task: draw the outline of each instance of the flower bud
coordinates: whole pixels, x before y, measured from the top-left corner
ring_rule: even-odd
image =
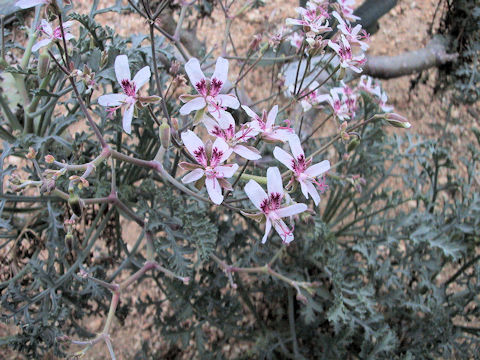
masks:
[[[82,213],[83,205],[81,200],[78,195],[74,194],[73,194],[69,197],[68,202],[68,203],[72,211],[76,216],[81,217]]]
[[[55,159],[52,155],[48,154],[50,155],[46,155],[45,158],[45,162],[49,164],[50,164],[54,163]]]
[[[176,131],[174,132],[178,132],[179,128],[178,121],[177,119],[172,117],[171,120],[171,124],[173,128]]]
[[[182,280],[184,284],[184,285],[188,285],[190,281],[190,277],[183,277]]]
[[[344,77],[346,72],[345,69],[346,68],[340,67],[340,71],[339,71],[337,80],[342,80]]]
[[[388,113],[386,114],[385,115],[385,119],[390,125],[398,128],[402,128],[407,129],[411,127],[411,123],[408,122],[407,119],[400,115],[395,113]]]
[[[105,49],[102,53],[101,57],[100,66],[102,69],[108,62],[108,51],[106,50]]]
[[[308,299],[302,294],[299,292],[298,294],[297,292],[296,299],[304,304],[307,304],[308,303]]]
[[[35,158],[37,154],[34,148],[30,147],[29,150],[29,151],[26,156],[27,159],[35,159]]]
[[[354,137],[349,143],[347,147],[347,151],[350,152],[354,150],[360,143],[360,139],[358,137]]]
[[[42,79],[44,79],[48,74],[50,67],[50,57],[47,53],[43,53],[41,54],[40,54],[38,62],[37,69],[38,76]]]
[[[169,149],[168,148],[170,145],[170,139],[171,135],[170,131],[170,127],[166,121],[163,121],[161,125],[160,124],[159,133],[161,146],[165,149]]]

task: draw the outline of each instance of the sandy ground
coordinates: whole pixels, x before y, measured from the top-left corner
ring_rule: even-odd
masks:
[[[413,91],[409,90],[413,76],[384,81],[383,85],[389,96],[390,103],[395,106],[397,112],[407,117],[414,126],[411,131],[428,137],[436,135],[431,125],[436,124],[443,124],[458,134],[457,143],[451,145],[458,149],[462,148],[465,144],[461,135],[469,132],[471,126],[479,126],[479,121],[466,111],[466,106],[453,107],[452,115],[460,121],[446,123],[446,108],[450,101],[448,96],[433,95],[434,71],[429,71],[429,81],[419,84]],[[424,19],[432,19],[437,0],[400,0],[400,4],[389,14],[382,18],[379,31],[373,36],[369,53],[373,55],[393,55],[424,46],[430,37],[428,30],[431,24]],[[115,319],[112,335],[113,345],[118,359],[131,359],[140,348],[144,339],[149,339],[157,350],[167,350],[160,337],[152,326],[152,322],[147,314],[138,314],[133,308],[123,327]],[[235,43],[239,54],[246,47],[259,28],[263,27],[265,17],[269,18],[271,26],[266,32],[271,33],[279,29],[287,17],[295,17],[294,9],[298,1],[269,0],[266,7],[252,11],[239,20],[233,23],[231,33],[236,34]],[[204,20],[199,31],[200,37],[210,46],[218,46],[213,52],[219,56],[225,21],[222,10],[216,9],[211,19]],[[100,21],[110,26],[123,35],[147,31],[143,21],[136,15],[121,16],[117,14],[106,14]],[[254,99],[262,98],[270,91],[261,85],[265,82],[261,73],[252,73],[244,82],[247,93]],[[133,301],[147,295],[160,298],[164,295],[151,284],[145,281],[141,286],[132,288],[125,296]],[[109,356],[104,345],[100,345],[86,355],[85,359],[105,359]],[[84,325],[92,332],[100,331],[103,326],[103,318],[84,320]],[[138,229],[128,229],[126,234],[134,243]],[[86,1],[80,5],[79,13],[88,11],[88,5]],[[23,358],[10,352],[2,358],[17,359]],[[234,78],[238,68],[234,64],[229,78]],[[8,333],[6,326],[0,323],[0,334]],[[187,352],[178,358],[190,358]],[[114,1],[104,1],[106,7]]]

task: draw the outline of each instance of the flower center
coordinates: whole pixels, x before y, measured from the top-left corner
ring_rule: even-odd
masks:
[[[127,79],[123,79],[121,82],[121,85],[124,92],[127,96],[135,98],[136,96],[136,87],[134,82]]]

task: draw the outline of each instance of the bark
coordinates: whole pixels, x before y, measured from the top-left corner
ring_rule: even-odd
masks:
[[[443,37],[434,37],[424,48],[394,56],[367,56],[367,61],[363,69],[363,74],[369,75],[376,78],[386,79],[404,76],[414,74],[430,68],[435,67],[454,61],[458,58],[458,54],[451,54],[447,53],[447,47],[448,41]]]

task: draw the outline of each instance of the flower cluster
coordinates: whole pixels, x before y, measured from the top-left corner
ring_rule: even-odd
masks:
[[[369,36],[359,23],[352,28],[351,23],[360,19],[353,14],[354,0],[338,0],[330,5],[330,1],[318,0],[314,0],[306,2],[306,8],[297,8],[296,11],[300,15],[300,19],[294,19],[290,18],[285,21],[289,25],[297,25],[302,26],[303,32],[291,34],[291,44],[298,49],[302,48],[303,38],[309,47],[307,51],[312,51],[316,54],[323,51],[327,44],[336,54],[341,67],[358,73],[362,72],[361,67],[366,61],[364,51],[368,50],[368,44]],[[332,24],[336,23],[336,30],[330,40],[324,40],[325,33],[333,32],[333,29],[329,22],[332,16],[334,18]],[[334,10],[329,14],[329,6]]]
[[[328,160],[312,166],[312,159],[306,159],[298,138],[291,127],[276,124],[278,105],[273,106],[268,113],[265,109],[260,116],[247,105],[241,107],[251,119],[237,128],[233,117],[225,108],[238,108],[241,104],[234,95],[220,93],[227,81],[228,69],[228,61],[218,57],[213,75],[209,78],[205,76],[197,59],[192,59],[185,65],[185,69],[195,90],[199,94],[193,95],[182,95],[181,99],[186,103],[180,108],[180,114],[186,115],[196,111],[195,118],[205,126],[209,135],[215,139],[212,145],[212,140],[202,141],[191,129],[181,133],[181,139],[188,152],[196,163],[182,162],[178,165],[188,172],[182,179],[183,184],[194,183],[197,189],[206,188],[211,201],[219,206],[224,200],[222,189],[233,191],[232,186],[227,179],[233,178],[240,166],[236,163],[226,163],[233,153],[247,160],[255,161],[261,158],[260,152],[247,142],[254,140],[272,143],[290,143],[294,158],[277,146],[274,151],[275,158],[285,165],[293,174],[288,186],[293,186],[295,182],[299,183],[302,191],[307,199],[311,196],[317,206],[320,198],[315,186],[322,192],[325,188],[324,180],[318,180],[330,167]],[[307,205],[294,203],[284,192],[282,176],[277,167],[269,167],[266,180],[268,191],[268,195],[256,180],[250,179],[244,189],[248,197],[260,212],[255,214],[245,213],[248,216],[265,221],[266,230],[262,242],[265,242],[272,226],[286,244],[293,240],[293,230],[286,225],[282,218],[296,215],[307,210]]]

